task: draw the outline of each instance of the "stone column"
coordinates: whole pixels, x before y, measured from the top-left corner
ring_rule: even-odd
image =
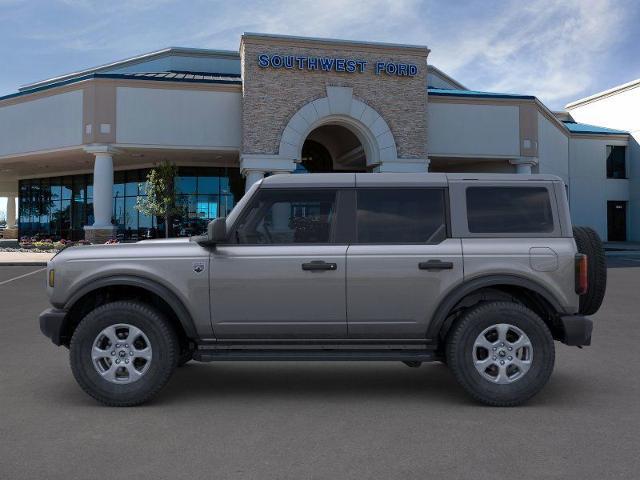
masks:
[[[115,237],[116,229],[112,223],[113,209],[113,161],[114,149],[108,146],[90,146],[85,148],[85,151],[95,156],[94,165],[93,196],[94,221],[93,225],[88,225],[84,227],[85,233],[85,239],[93,243],[103,243],[109,239]]]
[[[538,159],[535,157],[520,157],[520,158],[509,160],[509,163],[516,166],[516,174],[532,174],[532,167],[538,164]]]

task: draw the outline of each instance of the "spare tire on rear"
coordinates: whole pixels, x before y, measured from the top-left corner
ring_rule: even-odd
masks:
[[[605,254],[603,244],[599,236],[592,228],[575,226],[573,229],[574,238],[577,246],[578,252],[587,255],[588,275],[588,288],[586,293],[580,296],[579,303],[579,313],[586,315],[591,315],[596,313],[600,307],[603,301],[606,289],[607,274]]]

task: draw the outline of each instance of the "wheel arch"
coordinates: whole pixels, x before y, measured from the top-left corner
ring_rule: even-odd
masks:
[[[445,336],[453,321],[452,315],[456,312],[456,307],[469,297],[491,290],[498,291],[517,299],[539,313],[545,322],[554,332],[553,318],[556,312],[564,312],[561,302],[547,288],[532,280],[515,275],[504,274],[479,277],[463,283],[454,288],[438,305],[427,330],[426,337],[437,343]]]
[[[168,288],[148,278],[131,275],[117,275],[99,279],[75,291],[65,303],[64,308],[67,312],[62,338],[63,344],[67,345],[76,326],[86,313],[97,306],[108,302],[112,299],[133,298],[139,298],[160,308],[162,312],[169,315],[169,319],[174,326],[178,335],[185,341],[189,339],[197,338],[197,332],[191,314],[177,295]]]

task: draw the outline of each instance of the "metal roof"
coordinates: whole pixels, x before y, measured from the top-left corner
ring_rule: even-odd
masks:
[[[196,56],[205,56],[227,58],[236,58],[239,60],[239,53],[235,51],[192,48],[178,47],[170,47],[138,55],[133,57],[104,64],[99,66],[81,70],[24,85],[18,89],[19,91],[30,90],[46,85],[51,84],[94,73],[98,73],[113,69],[141,63],[153,59],[169,56],[174,54]]]
[[[87,80],[103,78],[114,79],[122,79],[143,80],[173,82],[223,84],[231,84],[242,85],[240,75],[228,74],[218,74],[191,72],[181,72],[150,72],[119,74],[109,73],[95,73],[47,84],[40,87],[30,89],[7,95],[0,97],[0,101],[32,94],[38,92]]]
[[[628,131],[612,129],[604,127],[596,126],[588,124],[580,123],[569,121],[563,121],[564,125],[568,128],[571,133],[579,134],[622,135],[627,135],[630,133]]]
[[[518,94],[502,93],[467,90],[448,89],[432,88],[428,88],[428,94],[438,96],[447,96],[470,97],[493,98],[503,98],[524,99],[528,99],[532,100],[536,98],[535,96]]]

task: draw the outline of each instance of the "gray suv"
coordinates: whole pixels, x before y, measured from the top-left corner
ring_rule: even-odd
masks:
[[[274,360],[397,361],[415,368],[428,361],[444,361],[462,387],[478,401],[495,406],[513,406],[528,400],[546,384],[554,365],[554,340],[574,346],[590,345],[592,322],[587,316],[598,311],[605,292],[606,272],[601,242],[591,229],[572,227],[563,180],[547,175],[477,174],[337,174],[273,175],[253,185],[228,216],[209,223],[207,235],[185,239],[150,240],[129,244],[71,247],[58,254],[48,264],[48,292],[52,306],[40,315],[40,330],[56,344],[69,347],[72,372],[83,390],[98,400],[111,406],[131,406],[148,400],[166,384],[175,368],[189,361],[259,361]]]

